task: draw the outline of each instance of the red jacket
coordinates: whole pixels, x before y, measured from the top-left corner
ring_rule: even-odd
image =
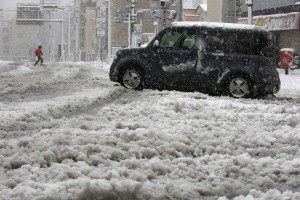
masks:
[[[43,53],[41,49],[37,48],[35,51],[35,55],[38,57],[43,55]]]

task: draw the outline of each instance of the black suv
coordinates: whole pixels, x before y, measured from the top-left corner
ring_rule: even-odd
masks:
[[[276,60],[273,55],[273,44],[270,33],[263,29],[250,25],[222,23],[196,22],[174,22],[172,26],[163,30],[144,48],[123,49],[118,51],[110,69],[110,79],[115,82],[121,83],[124,87],[137,90],[145,88],[170,89],[189,91],[202,91],[210,94],[227,95],[238,98],[249,97],[256,97],[260,95],[264,95],[277,93],[280,88],[280,80],[279,75],[276,69]]]

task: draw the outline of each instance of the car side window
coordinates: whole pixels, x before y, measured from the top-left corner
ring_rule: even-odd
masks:
[[[195,35],[193,34],[191,35],[186,36],[184,40],[182,45],[180,46],[185,49],[190,49],[194,47],[195,43]]]
[[[187,31],[183,31],[173,30],[165,33],[161,39],[160,43],[160,47],[163,48],[169,48],[186,49],[190,49],[194,47],[195,43],[195,34],[188,33]]]
[[[177,44],[180,37],[182,37],[183,34],[177,31],[169,31],[165,33],[161,39],[160,43],[160,47],[163,48],[172,48],[176,47],[176,43]]]

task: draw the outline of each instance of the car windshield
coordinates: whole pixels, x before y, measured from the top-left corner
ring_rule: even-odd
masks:
[[[160,46],[162,48],[181,48],[190,49],[194,46],[195,40],[195,34],[190,34],[186,31],[170,30],[165,33],[161,39]]]

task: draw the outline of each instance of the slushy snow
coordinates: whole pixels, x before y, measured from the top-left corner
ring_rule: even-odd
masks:
[[[289,75],[285,75],[283,69],[278,69],[283,86],[275,98],[259,99],[235,99],[228,97],[216,97],[197,92],[160,91],[156,90],[130,91],[110,81],[108,75],[108,66],[101,63],[46,63],[46,66],[33,66],[29,64],[15,63],[0,61],[0,199],[28,200],[111,199],[151,199],[155,200],[166,199],[206,199],[225,200],[300,199],[300,70],[290,71]]]

